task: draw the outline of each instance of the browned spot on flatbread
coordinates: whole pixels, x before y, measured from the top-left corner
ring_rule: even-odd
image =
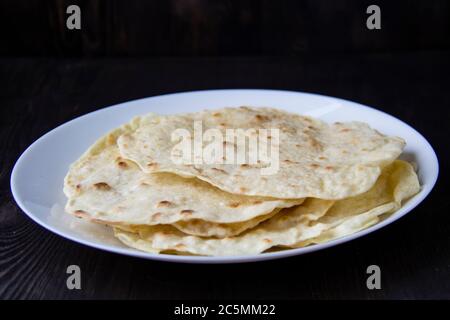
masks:
[[[161,201],[157,204],[157,207],[169,207],[173,205],[173,203],[169,201],[165,200]]]
[[[96,189],[104,191],[108,191],[112,189],[111,188],[107,183],[103,182],[98,182],[100,183],[95,183],[94,186]]]
[[[320,165],[313,163],[309,165],[311,168],[319,168],[320,166]]]
[[[225,173],[226,173],[226,171],[219,168],[217,168],[213,167],[212,170],[214,170],[218,172]]]
[[[232,202],[227,205],[232,208],[236,208],[241,205],[240,204],[239,202],[238,202]]]
[[[86,212],[82,210],[77,210],[73,212],[74,216],[80,219],[84,218],[88,216]]]
[[[244,193],[248,191],[248,189],[244,187],[240,187],[239,190],[241,193]]]
[[[340,132],[348,132],[352,130],[348,128],[343,128],[345,129],[341,129]]]
[[[282,127],[281,125],[279,129],[283,132],[286,132],[291,134],[295,134],[297,132],[296,128],[290,127],[292,126],[283,125]]]
[[[184,210],[182,210],[181,213],[183,216],[189,216],[193,214],[194,210],[186,209]]]
[[[257,201],[253,201],[253,204],[258,205],[256,204],[260,204],[263,202],[260,200],[255,200]]]
[[[125,161],[120,161],[117,163],[120,168],[125,169],[129,166],[128,165]]]
[[[265,115],[256,114],[258,115],[255,115],[256,120],[259,121],[263,122],[268,121],[271,119],[267,116]]]
[[[153,219],[159,219],[162,215],[162,213],[161,212],[157,212],[152,215]]]
[[[309,142],[310,146],[314,148],[320,148],[321,146],[319,142],[315,139],[310,139]]]
[[[272,244],[272,240],[267,238],[263,239],[263,241],[270,244],[271,242]]]
[[[150,162],[152,163],[147,163],[147,167],[150,169],[156,169],[158,167],[158,163],[154,162]]]

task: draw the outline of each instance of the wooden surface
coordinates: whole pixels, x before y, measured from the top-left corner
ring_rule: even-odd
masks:
[[[274,55],[293,56],[298,54],[327,52],[338,53],[401,51],[410,50],[450,50],[450,2],[446,0],[423,1],[399,0],[342,0],[338,1],[290,0],[279,1],[267,0],[219,0],[214,1],[204,0],[107,0],[1,0],[0,5],[0,37],[4,45],[0,45],[0,56],[11,56],[103,57],[170,56],[235,56],[244,55],[261,56]],[[374,3],[381,8],[382,30],[372,31],[366,28],[367,8]],[[79,5],[81,12],[81,30],[73,31],[66,28],[67,7],[74,4]]]
[[[404,52],[390,55],[302,56],[294,58],[160,58],[137,60],[90,60],[0,59],[0,298],[7,299],[42,298],[87,299],[94,298],[153,299],[232,298],[377,299],[450,298],[450,214],[448,157],[450,60],[448,54],[436,52],[422,53]],[[16,205],[10,193],[9,179],[14,162],[29,144],[52,128],[95,109],[132,99],[165,93],[210,88],[267,88],[306,91],[341,97],[377,107],[398,117],[413,126],[429,140],[438,154],[441,166],[440,178],[434,191],[418,208],[397,222],[373,234],[346,244],[315,253],[276,261],[235,265],[186,265],[147,261],[104,252],[77,244],[55,235],[32,222]],[[382,275],[382,290],[369,291],[366,287],[366,267],[372,264],[380,265]],[[82,289],[69,291],[66,287],[66,267],[72,264],[80,265],[82,272]]]

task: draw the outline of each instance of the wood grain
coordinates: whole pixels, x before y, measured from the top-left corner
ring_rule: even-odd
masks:
[[[326,55],[305,56],[294,58],[172,58],[84,60],[64,59],[0,59],[0,299],[92,299],[131,299],[142,298],[155,299],[228,298],[377,299],[450,298],[450,203],[447,193],[449,189],[448,150],[450,96],[447,91],[450,80],[450,61],[448,53],[426,53]],[[79,245],[52,234],[30,220],[16,206],[10,192],[9,179],[14,162],[27,146],[50,129],[87,112],[122,101],[170,92],[211,88],[268,88],[307,91],[342,97],[375,106],[396,116],[418,129],[433,144],[440,158],[441,174],[437,187],[426,201],[403,219],[373,234],[353,242],[312,254],[276,261],[235,265],[180,265],[148,261],[111,254]],[[365,287],[366,269],[369,264],[378,264],[382,271],[382,290],[372,292]],[[78,264],[82,271],[82,289],[69,291],[65,286],[67,265]]]
[[[273,1],[269,0],[212,1],[204,0],[155,0],[151,1],[135,0],[48,0],[44,2],[39,0],[1,0],[0,5],[0,37],[4,45],[0,46],[0,55],[5,56],[105,57],[168,56],[241,56],[245,55],[268,56],[292,56],[325,52],[332,53],[349,53],[421,50],[439,50],[450,49],[448,38],[450,27],[450,3],[445,0],[421,1],[400,1],[376,0],[382,11],[382,28],[373,32],[366,28],[366,8],[374,2],[370,0],[314,1],[304,0]],[[74,3],[81,8],[81,30],[68,30],[66,26],[66,8]]]

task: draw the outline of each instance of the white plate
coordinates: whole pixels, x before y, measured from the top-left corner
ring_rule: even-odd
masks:
[[[103,250],[142,258],[167,261],[195,263],[229,263],[268,260],[302,254],[334,246],[370,233],[391,223],[406,214],[419,204],[429,193],[437,180],[438,172],[438,161],[433,149],[423,136],[407,124],[387,114],[366,106],[336,98],[296,92],[267,90],[213,90],[172,94],[147,98],[120,104],[93,112],[70,121],[49,132],[33,143],[20,157],[14,167],[11,178],[12,193],[18,205],[30,218],[54,233],[77,242]],[[63,179],[69,167],[91,144],[108,131],[128,121],[134,116],[152,112],[171,114],[219,107],[240,105],[259,106],[271,106],[302,114],[313,116],[330,122],[358,120],[366,122],[383,133],[400,136],[407,141],[407,146],[402,157],[417,163],[419,177],[422,187],[421,191],[411,199],[397,212],[385,220],[369,228],[354,234],[322,244],[296,249],[257,255],[218,257],[179,256],[163,254],[152,254],[138,251],[124,246],[113,237],[109,228],[82,221],[64,213],[63,209],[66,199],[63,193]]]

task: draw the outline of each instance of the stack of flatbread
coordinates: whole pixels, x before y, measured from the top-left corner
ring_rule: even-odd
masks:
[[[101,138],[71,166],[64,183],[64,191],[68,199],[66,211],[79,217],[111,226],[116,237],[126,245],[147,252],[214,256],[258,254],[266,251],[307,246],[345,236],[371,226],[400,208],[405,200],[416,194],[420,188],[417,176],[411,164],[398,159],[406,143],[400,138],[383,135],[362,122],[328,123],[312,118],[269,108],[240,107],[173,115],[149,114],[135,119]],[[270,164],[261,160],[242,162],[227,158],[244,142],[263,131],[277,133],[277,139],[269,137],[258,148],[270,147],[272,159],[277,161],[277,169],[269,174],[263,172]],[[205,162],[193,148],[189,150],[192,162],[179,151],[180,137],[173,134],[180,129],[187,134],[188,144],[211,145],[224,147],[220,158],[227,161]],[[229,128],[247,130],[247,140],[226,135]],[[214,131],[216,139],[203,135],[199,140],[196,126],[200,122],[202,133]],[[249,160],[255,154],[250,147],[242,149]],[[217,138],[222,133],[223,140]]]

